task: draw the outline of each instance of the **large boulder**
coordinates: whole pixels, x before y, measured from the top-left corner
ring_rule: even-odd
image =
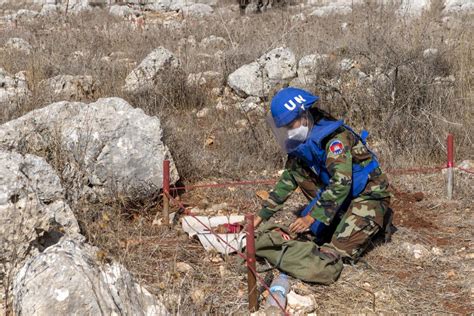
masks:
[[[59,242],[27,261],[13,280],[13,308],[16,315],[151,315],[169,315],[165,307],[152,295],[144,288],[134,281],[130,273],[122,266],[116,263],[110,264],[101,264],[98,260],[98,249],[75,239],[64,238]]]
[[[397,11],[398,14],[402,16],[417,16],[421,15],[424,11],[428,11],[430,8],[431,4],[431,0],[401,0],[401,3]]]
[[[474,1],[472,0],[447,0],[445,1],[445,5],[444,12],[447,13],[470,13],[470,12],[474,11]]]
[[[251,96],[262,97],[267,97],[272,88],[278,85],[287,83],[296,76],[296,58],[291,49],[279,47],[263,55],[256,61],[250,64],[244,65],[229,75],[227,82],[230,87],[238,94],[243,97]]]
[[[65,200],[65,193],[60,183],[60,179],[52,168],[43,158],[31,155],[22,155],[18,153],[0,150],[0,283],[6,279],[10,279],[17,267],[29,256],[37,253],[50,244],[55,242],[64,234],[75,236],[79,234],[79,226],[71,210]]]
[[[124,90],[128,92],[139,92],[151,88],[156,84],[161,82],[163,75],[169,74],[170,71],[177,71],[180,67],[180,63],[177,57],[170,51],[162,47],[159,47],[154,50],[126,77],[125,82]]]
[[[98,197],[115,191],[134,194],[137,198],[162,187],[162,163],[164,159],[171,159],[171,181],[174,182],[179,178],[169,150],[162,142],[162,133],[160,121],[157,117],[150,117],[140,109],[135,109],[122,98],[104,98],[90,104],[75,102],[58,102],[34,111],[0,126],[0,149],[13,149],[45,156],[55,161],[63,179],[68,182],[70,198],[75,199],[84,194]]]
[[[14,75],[11,75],[2,68],[0,68],[0,103],[4,103],[8,102],[19,101],[29,96],[31,92],[29,90],[25,72],[20,72]]]

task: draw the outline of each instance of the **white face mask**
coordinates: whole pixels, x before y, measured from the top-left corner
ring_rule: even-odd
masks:
[[[289,139],[302,142],[305,141],[308,134],[308,130],[309,130],[308,126],[301,125],[300,127],[293,129],[288,130],[288,139]]]

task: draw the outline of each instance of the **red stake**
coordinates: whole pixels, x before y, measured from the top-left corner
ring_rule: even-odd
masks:
[[[163,208],[162,212],[163,224],[165,225],[169,225],[169,203],[170,181],[170,161],[168,160],[164,160],[163,163],[163,190],[164,194],[163,195]]]
[[[255,233],[254,226],[254,215],[249,213],[245,215],[246,223],[247,227],[246,232],[246,255],[247,259],[248,279],[248,289],[249,311],[253,312],[257,311],[258,307],[257,285],[256,278],[254,271],[256,271],[255,243],[255,239],[254,234]]]
[[[454,139],[452,134],[448,134],[447,139],[447,175],[448,179],[447,180],[447,195],[448,199],[452,199],[453,194],[454,178],[454,174],[453,170],[454,164]]]

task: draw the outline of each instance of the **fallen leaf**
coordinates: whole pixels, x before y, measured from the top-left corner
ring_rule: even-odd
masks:
[[[259,198],[263,200],[267,200],[269,198],[269,194],[268,192],[264,190],[259,190],[261,191],[257,191],[256,194]]]

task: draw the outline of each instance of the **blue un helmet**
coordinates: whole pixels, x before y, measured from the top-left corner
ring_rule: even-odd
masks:
[[[319,97],[313,95],[307,91],[293,87],[289,87],[281,90],[274,96],[271,102],[271,113],[276,127],[279,128],[287,125],[300,116],[305,111],[309,109],[315,102],[319,100]]]
[[[313,120],[308,110],[319,98],[304,90],[292,87],[288,87],[281,90],[275,95],[271,102],[271,110],[267,117],[267,122],[270,126],[277,142],[285,153],[289,153],[305,141],[313,125]],[[301,117],[302,123],[295,127],[290,123]]]

